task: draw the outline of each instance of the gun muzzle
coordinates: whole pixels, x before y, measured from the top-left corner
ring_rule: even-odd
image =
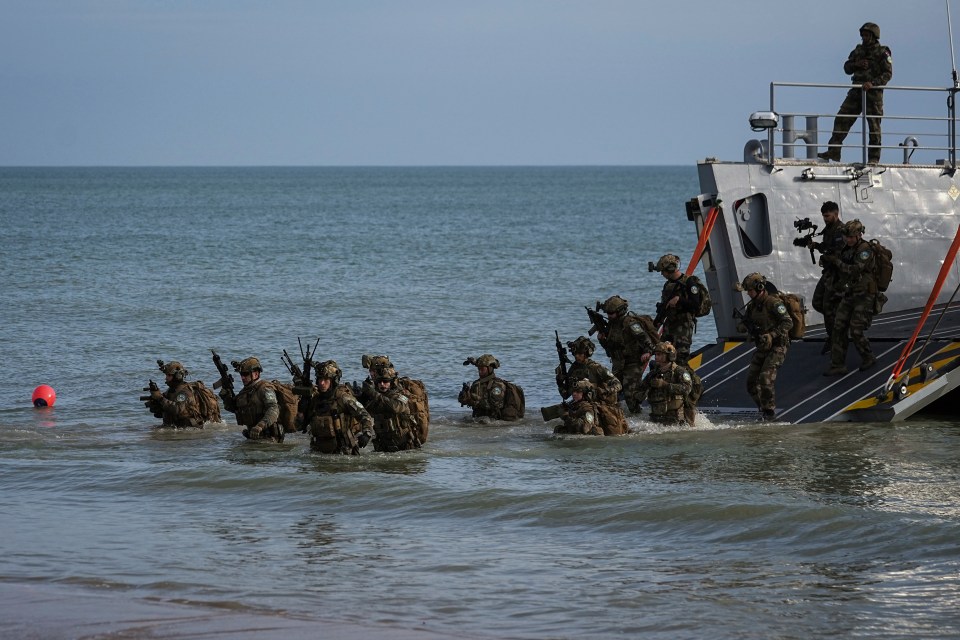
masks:
[[[565,404],[561,403],[546,407],[541,407],[540,411],[544,421],[547,422],[554,419],[561,418],[568,412]]]

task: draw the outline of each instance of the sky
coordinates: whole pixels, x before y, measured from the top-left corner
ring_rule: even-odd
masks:
[[[894,85],[950,87],[952,63],[946,0],[809,0],[793,3],[759,0],[256,0],[0,0],[0,166],[205,166],[692,165],[708,156],[739,161],[750,137],[749,113],[769,108],[771,82],[848,84],[842,66],[866,20],[881,25],[881,41],[893,50]],[[844,95],[838,90],[818,94],[809,108],[833,116]],[[950,8],[956,33],[960,19],[960,1]],[[888,90],[887,113],[899,105]]]

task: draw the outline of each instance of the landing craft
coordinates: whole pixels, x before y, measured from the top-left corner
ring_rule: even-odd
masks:
[[[810,104],[809,95],[815,91],[820,103],[832,105],[840,100],[823,101],[824,89],[844,92],[852,86],[771,82],[769,109],[752,114],[749,125],[766,137],[747,141],[741,162],[708,158],[697,164],[701,193],[687,203],[687,218],[696,225],[702,251],[700,257],[713,302],[718,341],[699,350],[690,358],[705,386],[698,407],[708,415],[755,418],[759,412],[745,389],[745,378],[754,347],[749,337],[737,331],[733,312],[749,299],[731,286],[750,273],[761,272],[782,290],[798,294],[805,300],[807,330],[802,340],[793,341],[776,383],[777,422],[799,423],[834,421],[900,421],[953,394],[960,383],[960,301],[955,301],[960,279],[955,259],[960,242],[960,176],[958,170],[955,102],[960,85],[955,79],[953,88],[886,86],[884,93],[918,109],[913,114],[885,113],[890,130],[912,133],[884,134],[880,164],[867,164],[867,132],[862,115],[843,149],[844,162],[828,162],[818,158],[832,129],[833,115],[795,110],[790,104]],[[829,200],[839,203],[842,221],[858,219],[865,225],[864,239],[878,238],[893,253],[894,272],[883,313],[875,317],[867,334],[880,364],[866,372],[858,371],[859,356],[852,343],[848,351],[848,374],[839,378],[820,375],[829,367],[829,355],[821,355],[825,337],[823,318],[810,304],[820,273],[808,250],[792,244],[800,229],[796,221],[818,216],[822,203]]]

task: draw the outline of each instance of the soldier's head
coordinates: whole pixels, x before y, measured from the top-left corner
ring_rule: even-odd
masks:
[[[378,391],[382,392],[390,389],[394,384],[397,378],[397,373],[393,367],[388,365],[382,365],[376,368],[372,377]]]
[[[574,355],[577,361],[582,362],[593,355],[595,351],[595,345],[587,336],[579,336],[576,340],[568,342],[567,345],[570,350]]]
[[[821,207],[821,213],[825,224],[829,225],[835,222],[839,219],[839,206],[834,201],[825,201]]]
[[[262,372],[262,368],[259,360],[255,357],[249,357],[236,364],[235,369],[239,372],[242,382],[246,385],[259,379]]]
[[[628,310],[628,301],[617,295],[615,295],[608,298],[602,305],[603,311],[611,318],[618,317],[623,314]]]
[[[384,366],[393,366],[388,356],[382,355],[368,355],[364,354],[361,359],[362,366],[367,369],[372,379],[377,369]]]
[[[876,23],[868,22],[862,25],[859,31],[861,38],[864,38],[864,42],[867,42],[871,38],[876,41],[879,41],[880,37],[880,28]]]
[[[498,359],[491,354],[483,354],[474,360],[474,363],[478,370],[479,377],[484,377],[491,374],[496,369],[500,366]]]
[[[321,392],[325,392],[339,384],[342,376],[342,371],[334,360],[327,360],[319,363],[315,365],[315,371],[316,385]]]
[[[843,234],[845,242],[849,246],[855,246],[862,238],[862,236],[865,231],[865,227],[857,218],[846,223],[843,228]]]
[[[573,386],[571,393],[574,401],[587,400],[592,400],[595,392],[595,386],[587,379],[583,379],[576,382]]]
[[[756,272],[747,275],[741,283],[734,283],[734,290],[739,291],[746,291],[751,298],[766,292],[766,278],[761,274]]]
[[[183,381],[189,372],[182,366],[182,364],[176,361],[172,361],[165,364],[161,369],[163,373],[167,376],[167,383]]]
[[[673,254],[666,254],[659,258],[659,259],[655,266],[655,270],[661,273],[665,278],[673,280],[680,277],[682,274],[680,270],[680,258]]]
[[[676,361],[677,353],[676,349],[672,343],[665,341],[659,343],[654,350],[655,358],[658,363],[663,364]]]

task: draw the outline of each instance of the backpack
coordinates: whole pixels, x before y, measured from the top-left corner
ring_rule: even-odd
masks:
[[[656,326],[652,317],[648,315],[631,314],[631,318],[626,321],[633,323],[630,321],[638,321],[645,334],[646,334],[652,345],[657,345],[661,340],[660,333]]]
[[[700,300],[700,305],[698,309],[695,313],[695,317],[703,317],[708,315],[712,310],[712,300],[710,296],[708,288],[695,276],[691,276],[687,278],[687,283],[688,289],[692,286],[697,286],[701,295]]]
[[[696,373],[693,369],[688,366],[687,370],[691,377],[691,392],[684,397],[684,412],[685,418],[689,425],[693,427],[697,411],[697,403],[702,395],[704,390],[701,378]]]
[[[300,398],[293,391],[292,385],[286,384],[276,380],[272,380],[271,384],[274,389],[278,403],[279,411],[278,424],[282,426],[284,433],[292,433],[297,430],[295,422],[299,406]]]
[[[601,402],[595,402],[594,407],[595,413],[600,426],[603,430],[605,436],[622,435],[627,434],[631,432],[622,410],[618,405],[613,405]]]
[[[421,380],[404,377],[398,379],[398,385],[407,397],[411,412],[417,426],[417,436],[421,444],[427,442],[429,427],[430,415],[428,395],[424,384]]]
[[[505,386],[504,407],[504,414],[508,413],[507,408],[512,409],[512,413],[515,415],[516,419],[523,419],[525,411],[525,398],[523,388],[513,383],[502,379]]]
[[[189,385],[199,406],[200,414],[203,423],[210,422],[221,423],[220,407],[218,397],[200,381],[190,382]]]
[[[875,255],[875,275],[877,286],[879,292],[885,292],[888,288],[891,281],[893,272],[892,251],[885,247],[876,239],[870,239],[869,244]]]
[[[803,338],[805,331],[805,314],[807,310],[804,304],[804,299],[800,296],[796,294],[781,291],[776,294],[785,305],[790,316],[793,321],[793,326],[788,333],[791,340],[798,340]]]

